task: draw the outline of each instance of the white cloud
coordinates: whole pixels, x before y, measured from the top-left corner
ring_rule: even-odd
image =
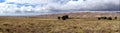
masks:
[[[46,12],[47,14],[48,12],[55,12],[50,10],[68,10],[69,11],[69,10],[79,10],[80,11],[80,10],[109,10],[110,9],[110,10],[118,10],[120,6],[120,0],[86,0],[86,1],[83,1],[83,0],[78,0],[78,1],[71,1],[71,0],[6,0],[6,2],[3,3],[0,3],[0,9],[1,10],[0,13],[3,13],[3,12],[12,12],[12,13],[18,11],[18,10],[24,13],[24,11]],[[35,5],[35,7],[33,7],[29,5],[29,6],[26,7],[26,6],[21,6],[20,8],[16,6],[18,6],[17,4],[22,4],[25,5],[25,4],[31,4],[31,5]],[[16,4],[6,4],[10,2],[16,3]],[[63,11],[60,11],[63,12]],[[43,5],[43,4],[45,4]],[[20,6],[20,5],[19,6]]]

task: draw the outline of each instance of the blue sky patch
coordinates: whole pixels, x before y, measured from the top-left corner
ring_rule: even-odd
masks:
[[[27,3],[23,4],[13,2],[9,2],[6,4],[13,4],[17,5],[18,9],[19,8],[23,6],[28,7],[28,6],[32,6],[34,8],[37,6],[34,4],[35,5]]]
[[[0,0],[0,3],[5,2],[5,0]]]

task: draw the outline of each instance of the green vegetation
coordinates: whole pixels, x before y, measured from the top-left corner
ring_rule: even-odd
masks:
[[[117,20],[97,20],[97,18],[87,18],[73,19],[64,20],[50,19],[35,18],[31,18],[19,17],[0,17],[0,33],[119,33],[120,31],[120,27],[119,29],[120,24],[120,20],[119,19]]]

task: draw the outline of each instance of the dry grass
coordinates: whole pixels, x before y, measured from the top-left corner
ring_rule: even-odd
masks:
[[[120,24],[120,20],[96,20],[96,18],[92,19],[93,18],[88,18],[84,19],[86,18],[75,19],[71,19],[63,21],[63,20],[52,19],[48,19],[34,18],[23,18],[17,17],[19,18],[14,17],[16,18],[12,17],[13,18],[7,17],[0,17],[0,33],[119,33],[120,31],[120,27],[119,29]]]

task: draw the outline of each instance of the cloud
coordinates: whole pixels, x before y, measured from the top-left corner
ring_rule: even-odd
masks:
[[[53,10],[57,9],[55,10],[74,10],[72,11],[76,10],[83,11],[85,10],[86,12],[86,10],[91,11],[95,10],[93,11],[119,11],[120,10],[119,6],[120,8],[120,5],[119,0],[88,0],[84,1],[80,0],[78,1],[70,1],[65,5],[64,5],[57,7],[53,7],[56,9],[53,9]],[[64,8],[65,9],[63,9],[63,8]]]
[[[120,0],[11,0],[13,1],[9,0],[3,0],[5,1],[0,1],[0,11],[1,9],[0,13],[47,13],[45,14],[50,13],[54,13],[65,12],[69,12],[73,11],[71,12],[78,11],[120,11]]]

